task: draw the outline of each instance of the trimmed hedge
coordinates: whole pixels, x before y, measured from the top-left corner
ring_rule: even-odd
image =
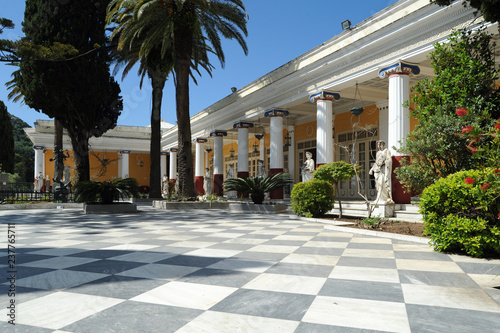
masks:
[[[320,217],[324,215],[334,207],[334,197],[332,184],[326,181],[314,179],[311,180],[294,185],[291,195],[292,201],[292,211],[299,216],[312,217]]]
[[[474,257],[500,257],[500,170],[488,169],[462,171],[441,179],[424,190],[420,203],[420,210],[423,216],[425,228],[424,233],[430,236],[431,242],[437,251],[455,252],[464,253]]]

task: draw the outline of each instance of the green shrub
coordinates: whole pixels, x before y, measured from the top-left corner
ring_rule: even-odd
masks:
[[[80,182],[75,185],[75,202],[99,203],[110,204],[115,200],[124,199],[131,197],[139,197],[139,185],[135,178],[127,178],[123,179],[119,178],[111,181],[107,180],[103,182],[91,181],[84,181]]]
[[[429,235],[434,246],[437,251],[462,252],[474,257],[483,257],[500,256],[500,218],[499,214],[500,208],[500,170],[489,169],[460,171],[438,181],[424,190],[420,203],[420,210],[423,216],[425,228],[424,233]]]
[[[313,179],[307,182],[302,182],[295,185],[291,193],[292,203],[292,209],[294,213],[300,216],[311,217],[318,217],[322,216],[332,209],[334,204],[334,197],[332,185],[329,182],[320,180]]]

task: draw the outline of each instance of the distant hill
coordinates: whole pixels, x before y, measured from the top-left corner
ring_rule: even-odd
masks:
[[[23,128],[31,127],[25,122],[21,119],[13,115],[9,114],[11,118],[11,122],[13,127],[14,140],[15,164],[15,172],[21,177],[20,182],[32,182],[34,178],[34,155],[33,144],[29,138],[24,131]]]

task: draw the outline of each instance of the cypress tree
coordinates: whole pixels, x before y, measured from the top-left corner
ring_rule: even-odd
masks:
[[[10,116],[4,103],[0,100],[0,140],[1,144],[0,155],[0,167],[1,171],[9,173],[14,173],[14,160],[15,156],[14,151],[14,141],[13,128],[11,122]]]
[[[122,107],[119,86],[111,75],[109,70],[110,58],[107,47],[108,40],[105,34],[105,22],[106,10],[109,0],[89,0],[85,1],[67,0],[63,1],[27,0],[23,25],[26,40],[31,43],[48,47],[54,43],[71,44],[84,56],[65,61],[24,61],[19,63],[20,71],[14,74],[14,80],[24,96],[26,104],[37,111],[42,112],[60,122],[68,132],[72,144],[77,182],[90,179],[89,162],[89,148],[88,141],[91,136],[98,137],[115,126]],[[94,52],[86,53],[94,48]]]

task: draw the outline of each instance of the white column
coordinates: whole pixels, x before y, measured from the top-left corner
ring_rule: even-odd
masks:
[[[177,153],[178,149],[176,148],[171,148],[169,149],[170,157],[170,169],[169,180],[177,180]]]
[[[388,67],[384,68],[379,71],[379,77],[384,78],[388,76],[389,80],[388,124],[388,134],[386,147],[390,149],[392,156],[402,156],[403,154],[396,151],[393,147],[400,148],[400,142],[410,133],[410,126],[409,109],[402,105],[409,100],[410,91],[409,80],[409,74],[419,74],[420,70],[418,66],[399,61],[399,62]]]
[[[122,154],[121,173],[120,173],[122,178],[128,178],[130,177],[129,172],[129,154],[132,152],[129,150],[122,150],[120,153]]]
[[[45,147],[43,146],[34,146],[33,149],[35,150],[34,173],[34,178],[38,178],[36,177],[41,173],[44,178],[45,178],[45,152],[44,154]]]
[[[270,117],[270,168],[269,173],[271,174],[283,171],[284,166],[283,149],[283,116],[288,115],[288,111],[274,110],[266,113],[266,117]]]
[[[249,177],[249,137],[248,139],[249,133],[249,128],[253,127],[253,123],[244,122],[240,122],[233,125],[233,128],[237,128],[238,130],[238,177]]]
[[[388,101],[382,101],[376,104],[379,110],[379,139],[385,141],[383,142],[388,142]]]
[[[161,158],[160,162],[161,170],[161,176],[163,180],[163,177],[167,175],[167,153],[165,152],[161,152]]]
[[[204,175],[204,145],[207,141],[207,139],[200,138],[196,138],[198,139],[195,139],[195,177],[203,177]]]
[[[223,180],[224,176],[223,171],[224,173],[223,154],[223,137],[228,135],[226,131],[214,131],[209,135],[214,138],[214,162],[213,185],[213,193],[219,196],[223,196]]]
[[[330,163],[334,161],[334,151],[333,128],[333,99],[338,100],[341,96],[337,93],[332,93],[324,91],[310,96],[310,102],[316,102],[317,106],[317,121],[316,164],[319,165]]]
[[[265,135],[263,135],[262,139],[259,140],[260,147],[259,148],[259,159],[265,162],[266,151],[265,150]]]

